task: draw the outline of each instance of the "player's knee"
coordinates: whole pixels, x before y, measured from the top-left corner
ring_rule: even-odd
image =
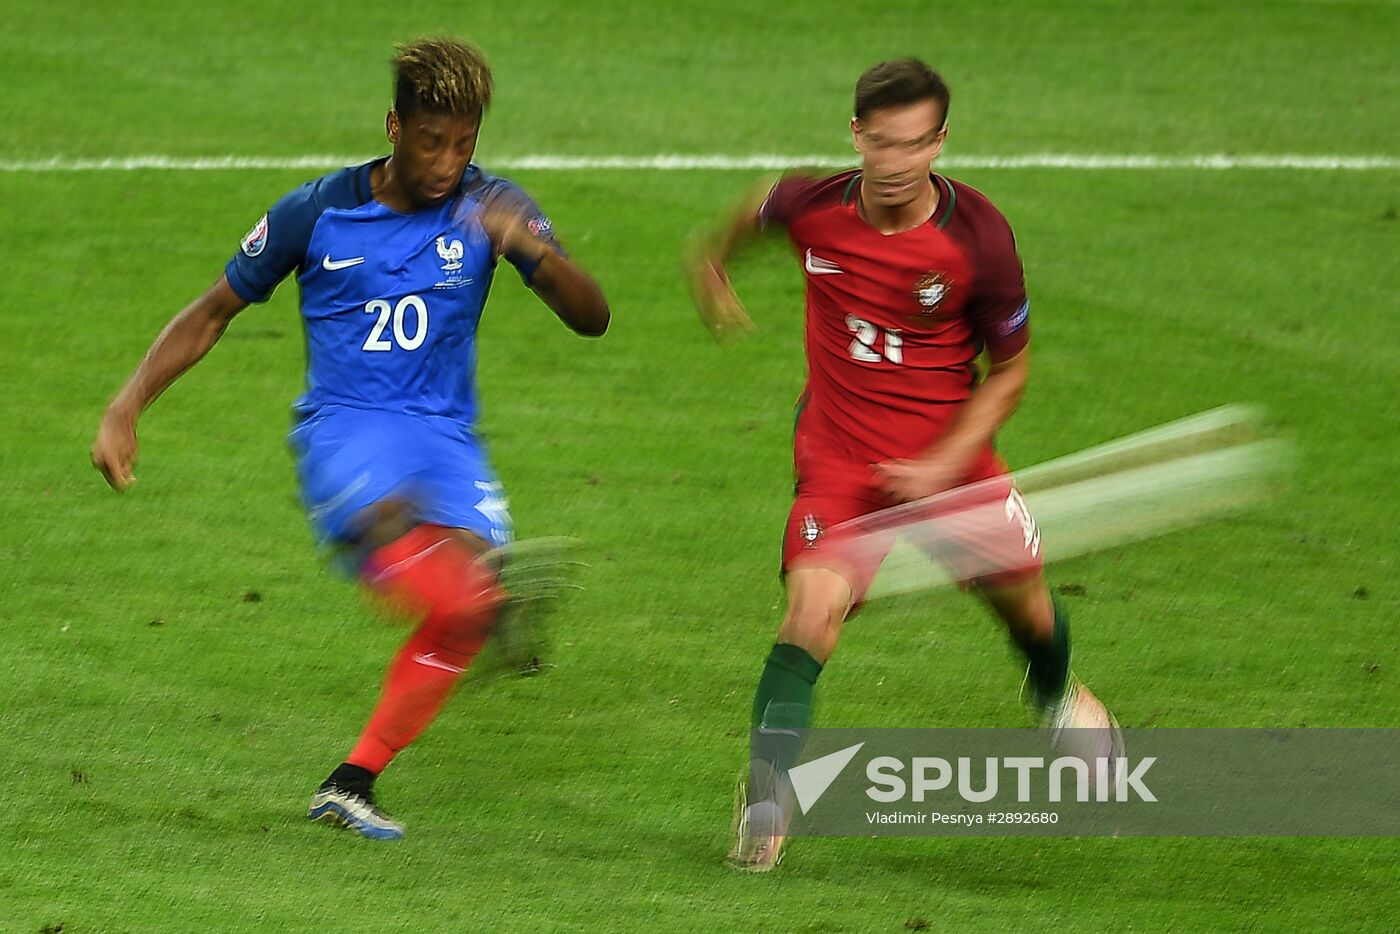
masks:
[[[375,502],[357,513],[351,520],[352,535],[360,546],[367,551],[383,547],[403,537],[413,530],[417,522],[417,511],[413,504],[407,500],[390,497]]]
[[[451,575],[434,609],[434,616],[441,618],[444,630],[456,637],[475,638],[491,628],[505,605],[507,595],[494,571],[460,544],[453,542],[445,546],[458,551],[446,573]]]
[[[849,608],[849,592],[831,588],[795,587],[790,590],[788,605],[779,634],[779,641],[801,647],[819,661],[824,662],[833,653]]]
[[[786,619],[780,629],[777,642],[793,645],[803,649],[816,660],[823,664],[830,658],[839,639],[839,629],[822,624],[810,624],[800,617]]]
[[[495,570],[452,534],[452,530],[430,525],[420,525],[371,552],[361,571],[366,584],[401,612],[423,623],[440,641],[465,644],[479,643],[494,624],[507,599]]]

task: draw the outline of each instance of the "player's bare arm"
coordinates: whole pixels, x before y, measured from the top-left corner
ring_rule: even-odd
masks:
[[[142,411],[182,374],[202,358],[220,338],[230,321],[248,305],[230,286],[226,277],[221,275],[218,281],[205,293],[176,315],[155,340],[135,372],[107,408],[92,448],[92,463],[115,490],[122,491],[134,482],[133,468],[137,453],[136,423]]]
[[[606,299],[599,285],[573,261],[546,247],[542,251],[530,284],[532,289],[568,327],[583,336],[602,336],[610,324],[610,310]]]
[[[566,325],[582,336],[602,336],[610,324],[610,309],[600,286],[574,262],[531,234],[522,216],[516,212],[501,208],[488,208],[482,212],[481,220],[498,254],[534,267],[529,286]]]
[[[888,461],[874,466],[885,492],[902,501],[911,501],[935,494],[956,485],[976,458],[991,442],[995,434],[1015,411],[1024,393],[1028,378],[1030,355],[1028,346],[1011,358],[991,365],[989,373],[960,408],[951,425],[935,444],[919,458]]]
[[[759,212],[774,183],[771,178],[756,185],[724,220],[712,229],[703,231],[697,236],[686,257],[686,271],[696,306],[702,321],[718,341],[724,342],[752,332],[755,328],[749,315],[732,287],[727,270],[729,260],[759,239],[762,233]]]

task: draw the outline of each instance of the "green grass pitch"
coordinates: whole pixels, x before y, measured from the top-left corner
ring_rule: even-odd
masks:
[[[830,839],[797,841],[780,872],[755,879],[720,866],[751,692],[781,609],[774,565],[790,488],[789,403],[801,386],[800,275],[776,244],[734,271],[761,333],[722,353],[697,324],[678,271],[683,240],[749,185],[753,172],[516,172],[613,301],[615,328],[600,343],[574,339],[506,273],[488,307],[480,345],[484,425],[522,536],[574,534],[588,542],[587,586],[558,627],[557,667],[543,677],[466,690],[379,783],[386,806],[409,826],[403,843],[381,846],[304,823],[306,800],[361,727],[400,632],[373,620],[352,588],[323,569],[299,511],[283,437],[303,354],[292,285],[238,319],[220,346],[146,415],[137,487],[118,499],[86,463],[102,408],[165,320],[208,284],[266,205],[316,171],[0,173],[0,337],[5,368],[0,456],[0,932],[279,930],[775,931],[1042,930],[1391,929],[1400,913],[1396,842],[1376,839]],[[1400,6],[1389,2],[769,3],[282,4],[269,0],[191,5],[1,2],[2,161],[64,156],[378,153],[392,39],[445,30],[473,37],[492,58],[500,91],[477,160],[529,154],[843,153],[851,83],[873,60],[918,53],[942,69],[955,89],[948,156],[1038,153],[1400,155]],[[1035,363],[1029,396],[1001,439],[1009,460],[1022,466],[1228,401],[1259,401],[1298,443],[1302,464],[1289,494],[1244,517],[1052,567],[1076,620],[1076,667],[1129,726],[1395,726],[1400,708],[1396,646],[1400,347],[1400,172],[982,170],[953,173],[988,193],[1016,226],[1034,299]],[[1003,637],[970,599],[945,591],[873,606],[853,623],[822,682],[822,726],[1021,726],[1017,667]]]

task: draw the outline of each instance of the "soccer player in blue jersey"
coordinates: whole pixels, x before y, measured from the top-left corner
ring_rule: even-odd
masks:
[[[417,626],[390,665],[379,702],[355,748],[314,794],[308,815],[380,839],[401,838],[404,829],[375,806],[372,783],[392,758],[426,728],[486,640],[507,598],[485,553],[508,542],[511,532],[505,497],[476,435],[475,334],[498,259],[504,257],[564,323],[581,335],[602,335],[611,315],[600,287],[565,254],[544,214],[518,186],[484,172],[471,161],[492,90],[491,72],[478,50],[454,39],[426,39],[399,47],[394,62],[395,98],[385,122],[391,155],[308,182],[280,199],[254,226],[214,286],[171,320],[105,413],[92,449],[92,462],[117,491],[133,483],[137,416],[177,378],[207,353],[242,309],[268,299],[281,279],[296,273],[307,344],[306,392],[295,402],[291,437],[304,504],[320,537],[351,554],[363,585],[413,614]]]

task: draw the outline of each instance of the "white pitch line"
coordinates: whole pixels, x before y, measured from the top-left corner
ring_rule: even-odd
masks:
[[[1198,170],[1260,169],[1265,170],[1364,171],[1400,169],[1400,157],[1347,155],[1241,155],[1219,154],[1182,155],[1072,154],[1045,153],[1005,156],[949,155],[939,160],[938,166],[953,169]],[[482,163],[492,170],[641,170],[664,171],[709,170],[775,170],[798,166],[840,166],[853,164],[851,156],[763,154],[745,155],[721,154],[699,155],[678,154],[574,156],[541,154],[484,158]],[[315,155],[292,156],[244,156],[186,157],[151,155],[99,158],[0,159],[0,173],[39,173],[137,171],[197,171],[327,169],[359,164],[373,156]]]
[[[1017,156],[945,156],[938,161],[939,167],[1020,169],[1033,168],[1098,170],[1210,169],[1214,170],[1235,169],[1372,170],[1400,169],[1400,158],[1383,156],[1229,155],[1222,154],[1185,156],[1078,154],[1029,154]],[[797,155],[674,155],[649,156],[609,156],[585,157],[540,155],[502,158],[489,163],[505,169],[567,170],[572,169],[642,169],[659,170],[732,169],[781,169],[800,165],[837,166],[853,164],[855,159],[845,156]]]

